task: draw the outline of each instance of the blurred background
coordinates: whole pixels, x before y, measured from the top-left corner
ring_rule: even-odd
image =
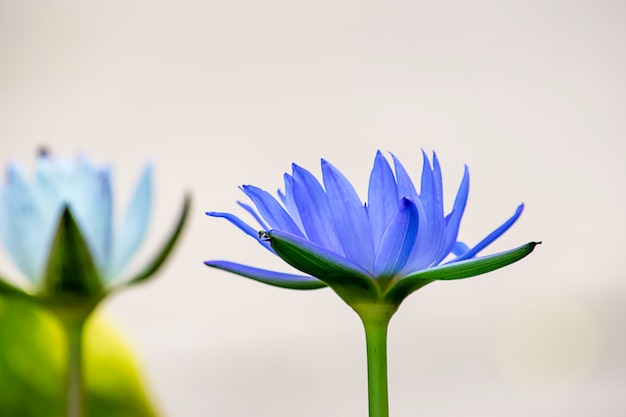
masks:
[[[409,297],[391,322],[389,338],[390,407],[392,416],[623,416],[626,408],[626,263],[623,252],[626,164],[626,28],[623,21],[626,5],[619,1],[283,1],[157,1],[1,0],[0,5],[0,159],[33,166],[36,150],[43,144],[59,155],[88,154],[92,160],[114,166],[117,213],[123,212],[144,163],[155,164],[156,197],[149,237],[135,266],[148,258],[173,224],[186,190],[194,193],[193,213],[178,250],[157,279],[110,298],[100,309],[128,340],[139,359],[150,395],[163,416],[354,417],[367,415],[364,335],[357,317],[331,290],[295,292],[262,285],[203,265],[205,259],[227,259],[263,267],[289,269],[229,223],[203,215],[210,210],[242,213],[235,201],[244,197],[236,186],[250,183],[272,191],[282,186],[282,175],[294,161],[320,175],[319,158],[327,158],[351,179],[363,198],[376,149],[396,154],[416,179],[421,171],[420,148],[439,153],[449,209],[466,163],[471,171],[471,193],[460,237],[471,246],[526,203],[526,210],[516,225],[486,252],[496,252],[536,239],[544,243],[524,261],[488,275],[462,281],[433,283]],[[4,275],[20,275],[3,253],[0,262]]]

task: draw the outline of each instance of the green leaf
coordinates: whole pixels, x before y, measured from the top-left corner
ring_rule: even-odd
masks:
[[[111,291],[116,291],[141,282],[149,278],[159,270],[174,247],[186,223],[191,203],[191,197],[188,193],[184,199],[184,204],[176,225],[172,231],[169,237],[155,257],[150,261],[146,267],[131,279],[124,281],[113,287]]]
[[[103,293],[101,280],[87,244],[68,206],[65,206],[62,213],[56,233],[52,242],[43,282],[44,292],[41,296],[53,304],[64,303],[68,299],[84,301],[99,298]]]
[[[329,251],[299,237],[276,230],[262,234],[270,241],[271,246],[280,258],[295,268],[311,275],[323,281],[351,306],[358,303],[368,302],[375,302],[379,299],[380,291],[375,279],[359,266],[350,266],[348,261]]]
[[[0,416],[31,417],[65,417],[65,405],[66,397],[63,391],[66,383],[66,340],[62,329],[55,317],[35,304],[0,296]],[[87,321],[85,328],[84,355],[87,412],[85,417],[153,417],[157,415],[144,388],[136,363],[126,344],[108,322],[96,314]]]
[[[529,242],[529,243],[508,251],[475,259],[467,260],[423,270],[403,277],[390,288],[388,292],[384,295],[385,299],[399,304],[405,298],[411,293],[429,283],[436,280],[453,280],[466,278],[486,273],[503,267],[518,261],[532,252],[536,245],[542,242]]]

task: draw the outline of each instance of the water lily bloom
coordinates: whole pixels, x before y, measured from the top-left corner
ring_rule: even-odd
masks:
[[[227,261],[206,261],[207,265],[239,274],[268,284],[295,289],[314,289],[328,285],[350,304],[378,302],[398,304],[410,293],[432,281],[464,278],[497,269],[520,259],[532,251],[536,243],[529,243],[503,253],[477,258],[478,254],[513,225],[523,212],[523,204],[516,209],[513,215],[471,248],[457,239],[468,196],[469,186],[469,172],[466,166],[451,212],[444,214],[442,175],[437,155],[433,154],[432,164],[425,153],[419,194],[401,162],[392,155],[395,174],[387,160],[379,150],[376,155],[369,182],[367,203],[363,204],[356,191],[343,174],[327,161],[322,160],[323,185],[306,169],[293,164],[292,173],[284,175],[285,192],[278,191],[278,200],[264,190],[251,185],[240,187],[256,208],[244,203],[239,203],[260,225],[255,228],[231,213],[209,212],[210,216],[224,218],[255,239],[264,247],[307,275],[301,275],[270,271]]]
[[[0,240],[11,258],[32,284],[23,289],[8,280],[0,278],[0,292],[7,294],[28,296],[46,304],[54,305],[68,301],[78,304],[93,304],[112,291],[143,280],[154,273],[162,264],[178,236],[186,217],[189,201],[185,200],[185,207],[172,234],[157,256],[137,275],[124,280],[118,279],[144,239],[152,204],[152,170],[150,164],[145,167],[121,222],[115,224],[113,217],[113,198],[110,167],[93,165],[84,155],[71,158],[55,157],[43,152],[36,162],[36,174],[31,181],[18,164],[10,163],[7,169],[6,184],[0,186]]]
[[[152,201],[152,168],[148,165],[144,170],[125,214],[119,224],[113,221],[113,198],[110,167],[93,165],[86,157],[56,158],[43,151],[36,162],[36,175],[30,180],[18,164],[8,165],[6,184],[0,186],[0,239],[10,257],[31,283],[23,287],[0,276],[0,295],[18,297],[44,306],[56,315],[66,332],[68,339],[68,417],[79,417],[83,415],[81,364],[82,331],[85,320],[102,299],[113,292],[149,278],[161,267],[177,240],[186,220],[190,202],[188,197],[175,227],[164,244],[151,261],[134,276],[118,279],[145,237]]]
[[[513,215],[471,247],[458,240],[459,227],[467,203],[469,187],[469,172],[466,168],[450,213],[444,213],[442,172],[437,156],[433,153],[432,162],[423,151],[423,166],[419,193],[400,161],[392,154],[393,168],[380,151],[376,155],[369,182],[367,203],[363,202],[347,178],[329,162],[321,160],[322,182],[318,181],[312,173],[293,163],[291,174],[284,174],[284,192],[278,191],[278,198],[255,186],[245,185],[240,187],[253,204],[238,203],[259,225],[252,226],[233,214],[221,212],[207,212],[211,216],[224,218],[255,239],[263,246],[306,275],[277,272],[223,260],[206,261],[207,265],[280,287],[296,289],[312,289],[329,286],[359,314],[365,326],[368,346],[368,367],[370,378],[370,411],[372,416],[387,416],[385,343],[387,324],[405,297],[432,281],[466,278],[494,270],[520,260],[533,250],[537,243],[531,242],[509,251],[477,258],[477,255],[512,226],[523,212],[523,205],[518,206]]]

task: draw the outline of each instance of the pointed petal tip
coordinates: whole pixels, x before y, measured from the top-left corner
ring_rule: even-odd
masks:
[[[387,159],[381,150],[377,150],[376,153],[374,160],[374,165],[376,165],[378,163],[387,163],[388,166],[388,164]],[[390,151],[389,154],[393,156]]]
[[[339,171],[332,163],[327,160],[323,158],[321,158],[321,164],[323,173],[325,170],[338,171]]]
[[[149,188],[147,189],[152,189],[153,175],[153,164],[150,162],[146,162],[139,176],[139,182],[144,184],[137,186],[139,187],[143,186]],[[109,165],[105,165],[99,168],[104,172],[110,172]],[[95,167],[91,169],[96,169]]]
[[[293,165],[292,163],[292,168],[293,178],[296,178],[301,179],[304,175],[309,174],[309,171],[302,167],[294,163]]]
[[[427,154],[425,150],[422,147],[423,164],[422,171],[426,170],[427,167],[429,171],[432,171],[432,167],[431,164],[430,159]]]
[[[248,191],[260,190],[259,188],[253,185],[249,184],[243,184],[238,188],[242,191],[247,194]]]

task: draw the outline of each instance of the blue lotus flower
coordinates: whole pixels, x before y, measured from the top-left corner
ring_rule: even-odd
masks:
[[[117,225],[113,218],[113,198],[110,167],[93,165],[86,157],[64,158],[54,157],[44,152],[37,160],[35,177],[30,181],[20,166],[14,163],[8,165],[6,184],[0,186],[0,238],[10,257],[32,284],[31,288],[21,289],[0,276],[0,292],[32,296],[40,301],[64,303],[58,300],[70,294],[73,298],[88,300],[92,306],[112,290],[141,281],[154,273],[163,262],[178,236],[186,217],[189,203],[187,199],[177,226],[159,254],[135,277],[115,284],[111,281],[122,273],[145,237],[152,203],[152,167],[146,165],[125,214]]]
[[[377,152],[369,182],[368,201],[364,204],[346,177],[327,161],[322,160],[322,184],[308,171],[294,164],[291,174],[284,174],[285,191],[278,193],[279,200],[257,187],[246,185],[241,188],[255,206],[239,203],[259,224],[261,232],[231,213],[209,212],[210,216],[225,218],[266,248],[306,275],[300,275],[271,271],[223,260],[207,261],[207,265],[280,287],[296,289],[311,289],[329,286],[358,314],[364,326],[366,338],[368,371],[368,392],[370,417],[388,417],[386,343],[388,324],[401,303],[412,292],[433,281],[465,278],[494,270],[518,261],[530,253],[537,243],[531,242],[514,249],[493,255],[477,257],[480,252],[512,226],[522,213],[523,205],[519,206],[513,215],[471,248],[458,240],[458,232],[467,201],[469,188],[469,174],[466,168],[450,213],[444,215],[442,175],[439,161],[434,153],[431,162],[425,153],[419,193],[399,160],[392,155],[394,170],[382,153]]]
[[[425,153],[419,193],[400,161],[392,155],[394,170],[380,151],[376,155],[369,181],[368,201],[364,204],[351,184],[342,173],[327,161],[321,160],[322,184],[306,169],[293,164],[292,173],[284,175],[285,192],[278,191],[278,199],[261,189],[251,185],[240,187],[255,206],[238,202],[258,223],[260,227],[253,227],[233,214],[221,212],[207,212],[211,216],[224,218],[255,239],[263,246],[306,275],[282,273],[222,260],[206,261],[207,265],[280,287],[296,289],[312,289],[329,286],[359,313],[363,305],[381,304],[392,306],[392,314],[406,296],[430,282],[463,278],[481,274],[510,264],[529,254],[537,243],[532,242],[502,253],[481,257],[476,256],[512,226],[523,212],[523,204],[518,207],[513,215],[471,248],[458,240],[459,227],[467,202],[469,187],[469,172],[466,168],[450,213],[444,214],[442,174],[437,156],[433,153],[432,164]]]

